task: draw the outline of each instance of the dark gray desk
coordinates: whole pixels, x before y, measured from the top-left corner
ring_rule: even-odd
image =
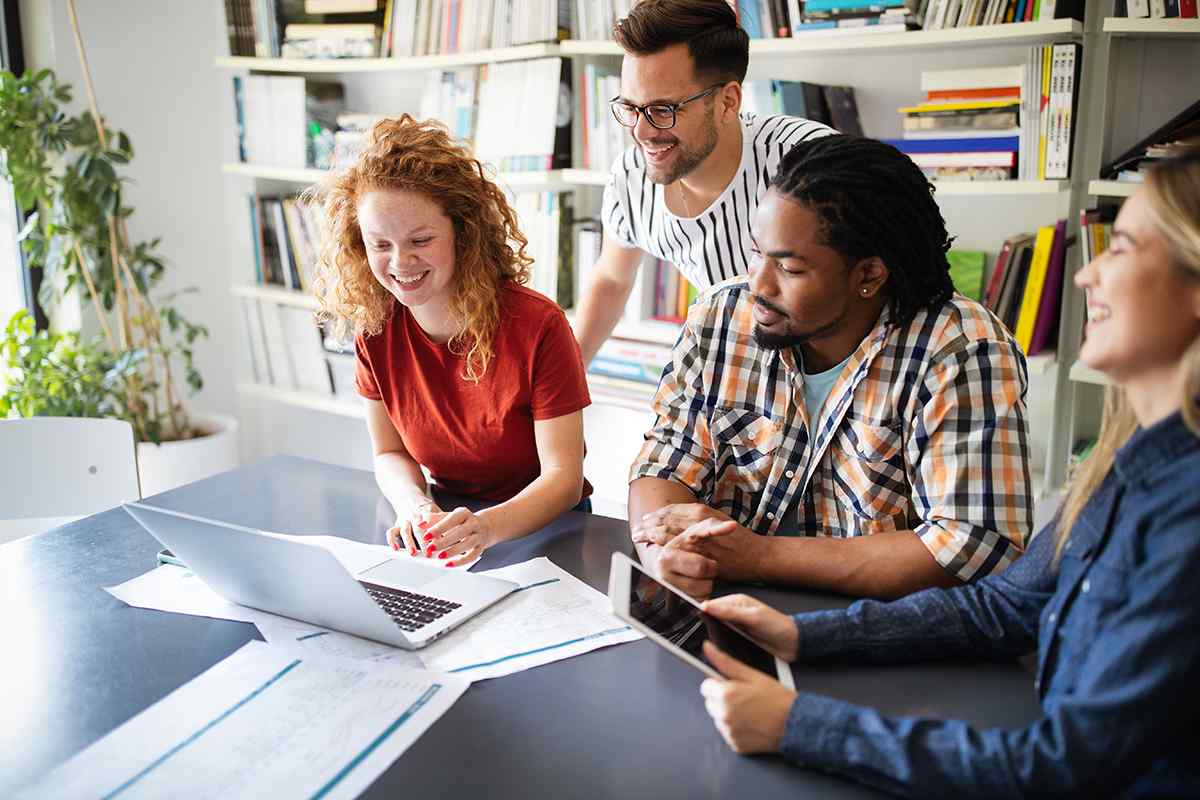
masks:
[[[797,769],[774,757],[740,757],[730,752],[713,727],[698,692],[699,674],[647,641],[639,641],[477,684],[366,792],[365,797],[719,797],[860,798],[878,794],[831,777]],[[0,664],[0,796],[63,761],[258,636],[252,625],[129,608],[99,589],[133,577],[155,566],[156,542],[118,509],[0,548],[0,596],[4,601],[4,651]],[[379,543],[392,516],[369,473],[279,456],[157,496],[151,502],[244,525],[297,533],[332,533]],[[797,687],[866,703],[892,714],[954,715],[982,725],[1023,726],[1039,714],[1029,676],[1014,666],[957,663],[886,668],[828,667],[798,669]],[[625,522],[571,512],[538,534],[488,550],[479,570],[543,555],[605,592],[611,551],[631,552]],[[844,599],[763,589],[754,593],[786,612],[844,606]]]

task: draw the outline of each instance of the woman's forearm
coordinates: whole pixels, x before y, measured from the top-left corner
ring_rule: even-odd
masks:
[[[511,499],[479,512],[479,516],[487,521],[491,534],[492,543],[518,538],[541,528],[578,503],[582,492],[583,478],[581,469],[549,468]]]
[[[376,480],[380,490],[392,505],[394,511],[398,516],[408,514],[421,505],[429,502],[430,497],[426,480],[419,464],[405,454],[394,452],[386,452],[375,455],[374,464]]]

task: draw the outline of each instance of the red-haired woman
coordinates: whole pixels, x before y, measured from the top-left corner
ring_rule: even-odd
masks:
[[[321,196],[329,231],[315,283],[321,316],[343,334],[356,334],[357,390],[365,399],[377,482],[396,512],[396,525],[388,531],[388,543],[452,564],[471,560],[492,544],[526,535],[573,507],[586,508],[590,487],[583,477],[582,409],[590,403],[580,352],[562,310],[550,300],[525,287],[532,261],[525,253],[526,242],[502,190],[486,177],[480,163],[452,141],[443,126],[406,116],[377,123],[357,161],[331,179]],[[477,513],[462,507],[443,512],[430,495],[422,465],[441,490],[497,503]]]

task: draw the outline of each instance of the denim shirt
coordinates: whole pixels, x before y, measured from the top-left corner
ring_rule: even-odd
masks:
[[[976,729],[961,721],[884,717],[875,710],[803,692],[792,705],[781,750],[791,761],[838,773],[896,794],[918,797],[1200,797],[1200,442],[1177,414],[1137,433],[1119,450],[1112,468],[1073,526],[1058,566],[1054,562],[1056,532],[1051,525],[1036,537],[1026,554],[1005,571],[953,590],[927,590],[891,603],[860,601],[845,610],[796,615],[802,659],[883,663],[966,656],[1009,659],[1038,649],[1036,686],[1044,716],[1024,730]]]

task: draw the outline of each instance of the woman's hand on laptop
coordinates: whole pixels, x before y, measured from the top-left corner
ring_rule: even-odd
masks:
[[[387,531],[387,542],[394,550],[405,549],[412,555],[425,555],[420,543],[422,529],[432,524],[433,520],[444,513],[438,506],[434,500],[426,498],[415,502],[398,514],[394,526]]]
[[[450,512],[433,515],[425,527],[417,526],[418,542],[424,549],[424,556],[441,560],[448,566],[469,562],[480,556],[487,547],[494,543],[493,531],[489,520],[461,506]]]

